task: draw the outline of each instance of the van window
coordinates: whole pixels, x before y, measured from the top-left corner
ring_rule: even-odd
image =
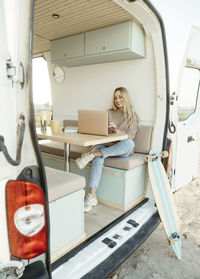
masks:
[[[40,127],[41,121],[40,123],[41,118],[46,120],[47,127],[50,123],[52,115],[52,101],[49,74],[46,60],[42,57],[38,57],[40,58],[34,58],[32,64],[33,62],[33,97],[35,116],[35,121],[36,127]]]
[[[183,121],[187,119],[191,114],[195,112],[196,108],[197,100],[199,92],[200,75],[200,71],[198,69],[185,67],[181,83],[179,95],[178,100],[178,117],[179,121]]]

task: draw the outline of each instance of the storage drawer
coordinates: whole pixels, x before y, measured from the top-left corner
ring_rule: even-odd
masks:
[[[106,52],[123,50],[128,49],[132,46],[130,42],[131,38],[131,23],[130,21],[128,22],[120,23],[95,30],[91,31],[85,33],[85,55],[90,55],[102,53]]]
[[[80,33],[82,34],[79,34],[56,40],[55,40],[51,42],[51,59],[53,63],[55,60],[72,58],[76,57],[80,57],[84,55],[84,33]]]

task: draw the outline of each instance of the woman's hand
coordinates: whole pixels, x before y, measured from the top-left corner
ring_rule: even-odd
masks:
[[[108,132],[111,133],[116,133],[116,124],[115,126],[114,122],[110,122],[108,128]]]

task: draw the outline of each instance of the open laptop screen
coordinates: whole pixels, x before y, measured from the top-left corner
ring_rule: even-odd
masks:
[[[78,113],[78,123],[79,133],[91,134],[98,135],[108,135],[108,111],[96,110],[79,110]]]

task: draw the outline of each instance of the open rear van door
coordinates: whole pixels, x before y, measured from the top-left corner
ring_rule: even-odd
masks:
[[[10,58],[10,54],[8,49],[7,34],[6,30],[7,31],[5,19],[4,8],[4,3],[2,0],[0,3],[0,21],[1,27],[0,38],[1,42],[0,47],[0,88],[1,95],[0,108],[0,116],[1,122],[0,129],[0,135],[2,135],[6,131],[5,127],[7,126],[7,121],[2,121],[4,118],[6,114],[6,112],[9,106],[6,104],[9,104],[11,100],[12,96],[11,92],[12,90],[12,82],[8,79],[7,74],[7,62]],[[0,155],[1,157],[1,152]],[[2,170],[2,165],[1,168]]]
[[[11,101],[12,96],[11,92],[12,88],[12,82],[7,78],[7,74],[6,63],[10,56],[8,49],[8,44],[7,39],[5,19],[4,8],[4,2],[0,0],[0,24],[1,28],[0,35],[0,42],[1,40],[0,47],[0,94],[1,98],[0,105],[0,150],[1,150],[1,143],[3,139],[2,137],[8,138],[9,134],[9,129],[10,127],[6,129],[7,123],[5,116],[9,106],[8,105]],[[8,176],[10,172],[10,168],[5,164],[4,157],[1,151],[0,151],[0,210],[1,214],[0,223],[0,241],[1,245],[0,254],[0,264],[9,261],[10,254],[9,253],[9,249],[7,235],[7,231],[4,224],[6,217],[4,206],[4,194],[3,190],[4,182],[4,177]],[[11,148],[11,142],[6,142],[9,149]],[[0,268],[1,270],[1,265]]]
[[[0,210],[1,214],[0,223],[0,278],[36,278],[45,279],[50,278],[50,265],[48,231],[49,231],[48,206],[46,183],[44,170],[40,156],[35,130],[34,118],[32,100],[31,71],[32,31],[33,1],[21,0],[5,0],[0,2],[0,71],[0,184]]]
[[[191,29],[183,58],[178,82],[177,93],[172,96],[172,103],[176,113],[174,114],[176,119],[172,120],[175,125],[173,128],[174,135],[171,135],[174,139],[172,144],[173,148],[172,157],[172,162],[174,163],[173,174],[173,190],[176,190],[190,182],[198,176],[199,151],[200,119],[200,63],[200,28],[193,26]]]

